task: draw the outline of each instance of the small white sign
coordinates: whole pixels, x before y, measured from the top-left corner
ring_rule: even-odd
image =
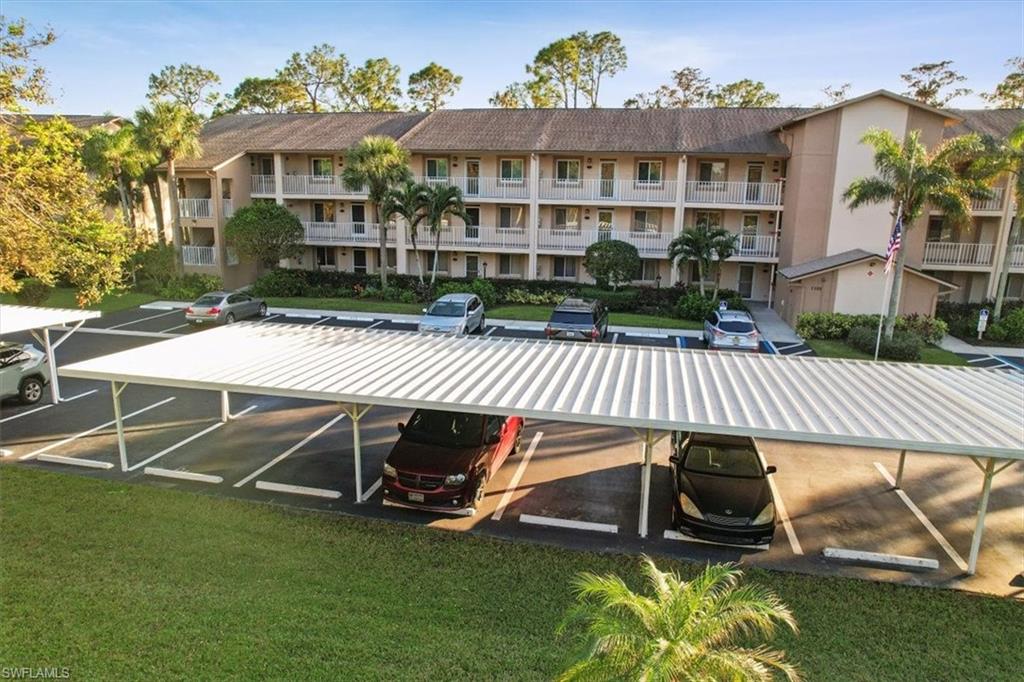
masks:
[[[724,313],[727,309],[727,303],[724,299],[719,302],[719,311]]]

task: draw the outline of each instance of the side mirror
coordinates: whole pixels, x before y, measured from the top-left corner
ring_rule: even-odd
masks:
[[[401,422],[397,423],[397,427],[400,433],[404,433],[405,427],[405,423]]]
[[[776,466],[772,465],[770,465],[765,468],[766,475],[774,474],[777,470]]]

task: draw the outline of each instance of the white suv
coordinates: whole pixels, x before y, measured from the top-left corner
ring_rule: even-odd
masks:
[[[0,399],[16,395],[24,405],[37,403],[43,396],[44,388],[51,380],[50,368],[45,354],[30,344],[1,343],[0,348]]]

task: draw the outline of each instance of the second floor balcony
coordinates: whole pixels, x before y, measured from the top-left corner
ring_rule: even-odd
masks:
[[[645,231],[586,230],[566,229],[540,229],[538,233],[538,250],[571,253],[583,253],[591,245],[599,241],[610,240],[617,240],[629,243],[636,247],[641,256],[660,258],[667,258],[667,250],[673,236],[668,232]]]
[[[687,181],[686,186],[686,192],[685,197],[687,205],[728,206],[739,206],[778,207],[782,205],[782,183],[717,182]]]
[[[208,198],[178,198],[178,204],[180,217],[190,219],[208,219],[213,217],[213,210],[212,199]]]
[[[595,179],[566,180],[554,178],[542,178],[539,184],[539,199],[544,200],[568,202],[588,201],[601,202],[619,201],[631,203],[656,203],[671,204],[676,200],[677,183],[672,181],[609,180]]]
[[[357,191],[349,190],[342,181],[341,176],[333,175],[283,175],[282,180],[282,194],[286,196],[301,197],[301,196],[318,197],[365,198],[368,191],[366,186]],[[262,175],[253,175],[250,179],[250,191],[252,195],[261,196],[274,196],[276,192],[276,176]]]
[[[353,222],[348,223],[330,222],[302,221],[305,234],[304,243],[318,245],[342,245],[379,244],[380,232],[379,223]],[[386,235],[387,243],[391,244],[395,243],[395,232],[393,226],[388,226]]]
[[[926,242],[922,263],[924,267],[978,268],[988,268],[993,264],[995,252],[994,244],[988,243],[960,242]]]
[[[217,252],[215,247],[209,246],[183,245],[182,252],[183,264],[189,266],[213,266],[217,265]]]
[[[977,213],[992,212],[998,212],[1002,211],[1005,192],[1005,188],[1001,187],[990,188],[992,193],[991,197],[987,199],[973,199],[971,205],[972,211]]]
[[[529,199],[529,187],[526,180],[521,178],[450,176],[419,176],[414,179],[418,182],[432,186],[442,185],[455,186],[462,190],[463,195],[467,200],[472,199],[523,200]]]

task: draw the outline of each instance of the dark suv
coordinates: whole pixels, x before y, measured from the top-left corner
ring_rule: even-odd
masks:
[[[608,309],[601,301],[581,298],[566,298],[555,308],[545,329],[545,336],[550,339],[567,339],[589,341],[596,341],[607,336],[608,326]]]

